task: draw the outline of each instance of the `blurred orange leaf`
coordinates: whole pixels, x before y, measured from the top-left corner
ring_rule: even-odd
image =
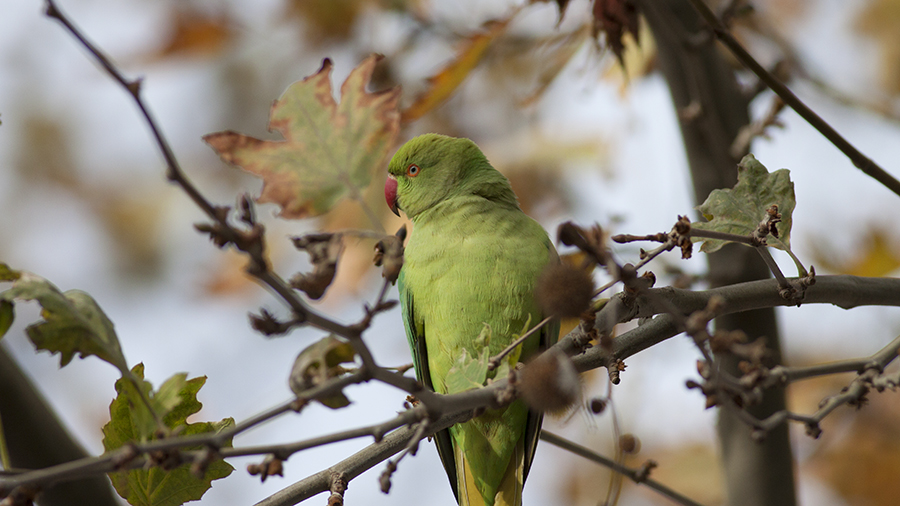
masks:
[[[813,252],[813,264],[823,268],[828,271],[840,274],[846,274],[867,277],[879,277],[888,275],[900,268],[900,253],[893,247],[886,231],[872,228],[861,246],[860,251],[853,259],[842,261],[827,253],[828,249],[825,245],[814,245]]]
[[[203,289],[207,295],[216,296],[230,296],[242,294],[257,286],[245,270],[248,259],[242,254],[230,249],[224,251],[217,258],[214,265],[209,270],[203,284]],[[271,248],[267,248],[267,254]]]
[[[866,2],[866,6],[862,9],[857,19],[855,28],[859,34],[875,39],[879,46],[881,57],[880,73],[883,87],[887,91],[892,94],[900,93],[900,27],[900,0],[875,0]]]
[[[333,96],[330,76],[333,63],[327,58],[318,72],[290,86],[271,108],[269,130],[282,134],[283,141],[261,140],[231,131],[209,134],[203,137],[222,159],[262,178],[264,185],[258,203],[277,203],[281,208],[280,216],[290,219],[317,216],[329,211],[342,197],[349,196],[363,205],[362,191],[370,182],[375,170],[382,169],[399,130],[398,88],[369,94],[365,89],[380,56],[373,55],[367,58],[351,72],[341,87],[341,103],[337,104]]]
[[[416,120],[445,102],[461,84],[482,59],[493,41],[504,32],[515,13],[503,21],[490,21],[485,24],[485,31],[472,35],[464,41],[455,59],[436,74],[429,78],[429,89],[417,97],[413,103],[403,111],[401,121],[405,123]]]
[[[307,40],[314,45],[328,40],[343,40],[351,36],[356,22],[360,14],[368,4],[373,3],[368,0],[289,0],[287,4],[288,12],[295,15],[304,22]]]
[[[868,396],[869,403],[860,411],[844,408],[829,416],[838,418],[829,422],[834,429],[825,428],[821,450],[807,460],[806,467],[841,496],[848,504],[874,506],[893,506],[897,504],[897,478],[900,474],[900,413],[895,394],[887,390],[881,394],[874,392]],[[838,384],[827,393],[832,396],[840,391],[842,385]]]
[[[184,55],[210,56],[218,54],[222,50],[233,35],[231,20],[224,13],[213,17],[194,10],[176,9],[171,23],[172,27],[169,37],[156,56],[160,58],[175,55],[179,56]]]

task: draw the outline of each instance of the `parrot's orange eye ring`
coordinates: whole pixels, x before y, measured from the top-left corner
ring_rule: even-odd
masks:
[[[420,171],[421,170],[419,166],[415,164],[410,164],[407,168],[407,175],[411,177],[414,177],[418,175]]]

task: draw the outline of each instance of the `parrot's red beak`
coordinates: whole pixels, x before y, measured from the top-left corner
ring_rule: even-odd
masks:
[[[394,176],[389,174],[385,184],[384,192],[386,201],[393,213],[399,217],[397,198],[397,193],[398,183]]]

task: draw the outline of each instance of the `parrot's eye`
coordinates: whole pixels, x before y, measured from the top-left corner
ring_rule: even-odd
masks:
[[[420,171],[420,167],[415,164],[410,164],[407,168],[407,175],[411,177],[414,177],[418,175]]]

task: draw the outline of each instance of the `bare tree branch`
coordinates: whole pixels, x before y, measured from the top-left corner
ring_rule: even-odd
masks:
[[[575,454],[597,463],[627,477],[637,484],[644,485],[656,491],[676,503],[686,506],[701,506],[699,503],[673,490],[667,486],[653,479],[648,477],[649,469],[656,466],[654,461],[647,461],[655,465],[645,466],[639,469],[632,469],[576,443],[542,429],[540,439]]]
[[[304,324],[347,338],[363,365],[356,371],[331,379],[303,392],[298,398],[252,418],[223,433],[171,438],[140,445],[134,444],[98,457],[82,459],[48,468],[0,477],[0,492],[26,485],[55,483],[116,470],[143,466],[147,452],[202,445],[224,457],[265,454],[282,460],[301,450],[357,437],[373,436],[377,442],[341,462],[293,485],[259,503],[269,505],[292,504],[327,490],[340,495],[350,480],[402,450],[412,454],[421,438],[471,418],[482,408],[498,408],[516,398],[515,385],[508,377],[499,379],[486,387],[452,395],[437,395],[413,379],[378,365],[362,337],[374,315],[386,308],[385,298],[389,285],[386,280],[372,308],[366,308],[366,316],[357,324],[345,325],[313,310],[286,281],[274,272],[265,258],[264,227],[254,220],[249,198],[240,202],[245,211],[239,227],[229,223],[230,208],[212,205],[187,178],[140,95],[140,80],[130,80],[60,12],[53,0],[47,0],[47,15],[56,19],[82,44],[112,78],[131,94],[147,123],[167,164],[167,178],[180,186],[213,223],[199,227],[220,246],[232,244],[250,258],[246,271],[275,293],[294,311],[294,318],[287,327]],[[600,335],[608,335],[616,324],[638,318],[657,317],[603,345],[584,350],[592,336],[580,326],[555,346],[569,354],[579,372],[604,366],[617,383],[621,360],[684,331],[686,315],[706,308],[713,296],[722,299],[720,314],[798,303],[782,294],[786,279],[757,281],[697,292],[672,288],[650,289],[636,282],[637,267],[621,267],[609,261],[629,290],[613,298],[596,316],[594,328]],[[385,422],[294,443],[241,448],[220,448],[224,441],[262,422],[291,411],[300,411],[307,402],[337,393],[346,386],[375,379],[417,396],[421,404]],[[847,308],[863,305],[900,305],[900,280],[824,276],[805,291],[804,303],[831,303]],[[873,385],[882,371],[869,366],[851,385],[851,389],[829,401],[815,416],[824,417],[840,404],[860,401],[869,385]],[[643,257],[640,267],[676,244],[667,239],[666,244]],[[186,458],[208,458],[209,452],[200,451],[183,452]],[[863,171],[878,166],[858,153]],[[787,413],[779,422],[801,416]],[[601,254],[597,254],[598,264],[608,260]]]
[[[900,182],[876,163],[867,157],[841,135],[823,119],[798,98],[793,92],[776,77],[755,60],[731,33],[727,27],[712,11],[703,0],[689,0],[709,25],[713,33],[732,53],[739,60],[748,68],[789,106],[794,110],[851,160],[854,165],[868,175],[885,186],[896,194],[900,196]]]

